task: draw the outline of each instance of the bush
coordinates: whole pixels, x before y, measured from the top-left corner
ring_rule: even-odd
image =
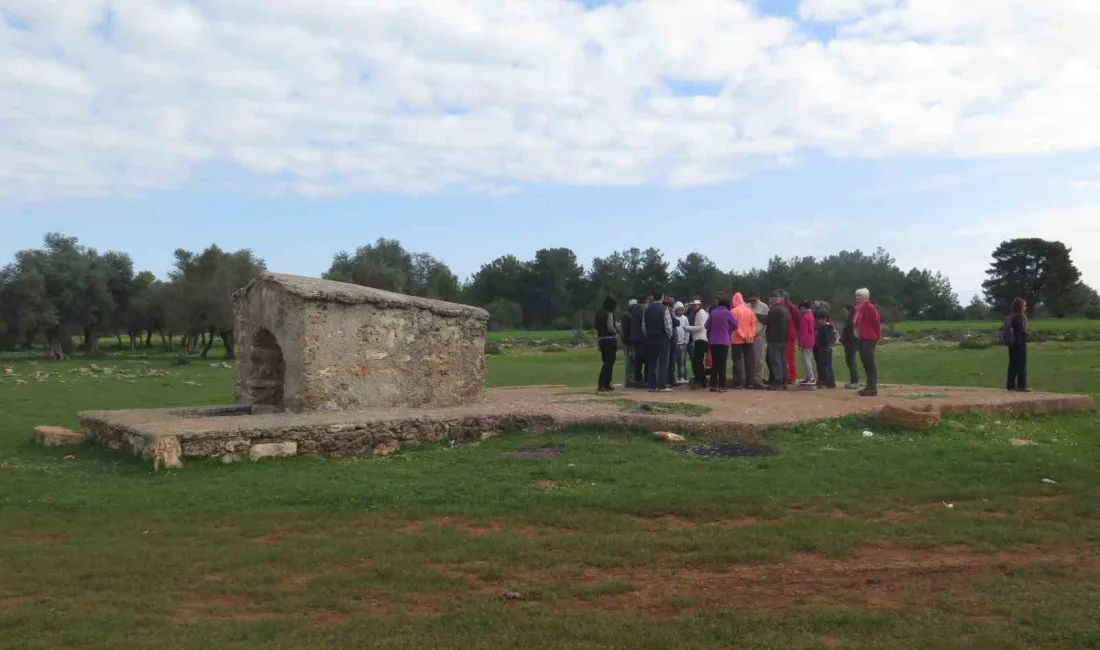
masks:
[[[553,319],[550,325],[551,330],[561,331],[574,329],[573,324],[573,319],[566,317],[560,317]]]
[[[1100,320],[1100,307],[1089,307],[1084,313],[1084,318],[1091,320]]]
[[[495,341],[487,341],[485,344],[484,354],[489,355],[499,355],[503,353],[503,350],[499,343]]]

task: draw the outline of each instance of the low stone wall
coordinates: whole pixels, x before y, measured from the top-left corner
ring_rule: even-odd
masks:
[[[556,427],[552,416],[512,414],[435,418],[394,419],[332,424],[326,423],[280,426],[278,416],[262,418],[263,422],[251,428],[236,428],[212,432],[182,432],[173,436],[154,433],[123,423],[104,414],[82,414],[81,424],[91,438],[109,450],[128,452],[146,458],[153,458],[157,438],[172,438],[178,441],[182,456],[193,458],[218,458],[225,462],[300,455],[339,458],[374,455],[390,455],[403,447],[450,441],[457,443],[488,439],[507,429],[546,431]]]

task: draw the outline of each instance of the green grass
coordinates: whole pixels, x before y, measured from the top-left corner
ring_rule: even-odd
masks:
[[[486,442],[452,447],[424,446],[384,459],[329,460],[297,459],[257,464],[190,462],[184,470],[154,474],[149,464],[89,447],[67,450],[31,448],[27,434],[36,423],[74,425],[76,410],[227,403],[234,373],[214,358],[178,368],[166,354],[124,353],[93,361],[111,373],[81,373],[87,359],[58,363],[0,356],[18,376],[0,379],[0,644],[6,647],[219,648],[287,647],[628,648],[1092,648],[1100,645],[1100,590],[1095,559],[1100,546],[1100,417],[1095,413],[1031,419],[953,418],[923,435],[887,430],[859,417],[768,432],[766,442],[780,450],[775,457],[721,460],[678,454],[649,436],[616,428],[574,430],[547,436],[513,433]],[[888,344],[880,349],[883,382],[1000,386],[1005,363],[1004,349],[968,350],[932,342]],[[512,350],[488,360],[488,383],[593,385],[599,364],[596,350],[569,350],[558,353]],[[1031,347],[1031,376],[1037,388],[1100,393],[1100,343],[1047,343]],[[848,571],[866,549],[893,549],[910,557],[1005,552],[981,570],[906,569],[886,576]],[[808,583],[805,570],[780,578],[771,573],[795,561],[836,570]],[[562,456],[539,460],[509,458],[506,452],[560,446]],[[1050,561],[1034,564],[1020,559],[1037,552],[1055,553]],[[522,601],[502,602],[505,590],[519,591]],[[1013,447],[1010,438],[1030,438],[1035,446]]]
[[[987,332],[996,332],[1002,326],[1002,319],[983,321],[908,321],[886,326],[905,332],[920,332],[938,330]],[[1100,320],[1080,319],[1030,319],[1030,326],[1033,331],[1052,332],[1067,332],[1100,331]]]

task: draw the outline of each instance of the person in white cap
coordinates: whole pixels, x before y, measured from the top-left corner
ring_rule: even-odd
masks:
[[[695,309],[693,323],[686,328],[690,335],[690,339],[693,346],[692,363],[693,370],[691,388],[696,389],[705,388],[707,384],[707,378],[705,366],[705,359],[708,348],[708,337],[706,327],[709,316],[708,311],[702,308],[701,300],[696,299],[692,304]]]
[[[690,324],[685,314],[685,308],[682,302],[677,301],[674,305],[674,315],[680,326],[674,329],[677,337],[674,355],[675,379],[677,384],[686,383],[688,379],[686,363],[686,353],[690,336],[690,332],[687,329]]]

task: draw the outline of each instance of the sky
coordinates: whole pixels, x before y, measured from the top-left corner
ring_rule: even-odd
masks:
[[[446,261],[462,278],[504,253],[530,259],[539,248],[569,246],[584,265],[617,249],[656,246],[671,263],[696,250],[727,270],[764,266],[771,256],[825,256],[841,250],[886,248],[904,268],[927,268],[945,273],[964,302],[979,290],[994,247],[1005,238],[1037,236],[1067,242],[1086,282],[1100,288],[1100,3],[1092,0],[524,0],[2,0],[0,15],[0,263],[54,231],[76,236],[87,246],[130,252],[137,267],[165,275],[176,248],[251,248],[275,271],[317,276],[329,267],[333,254],[387,237]]]

